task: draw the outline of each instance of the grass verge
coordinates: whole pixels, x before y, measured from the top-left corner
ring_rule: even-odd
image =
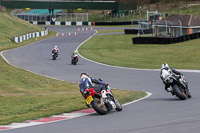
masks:
[[[42,117],[46,117],[51,115],[60,114],[65,112],[69,112],[86,108],[84,101],[80,93],[78,88],[78,84],[53,79],[44,77],[39,75],[28,72],[24,70],[13,67],[9,65],[0,57],[0,125],[5,125],[14,122],[19,122],[30,119],[36,119]],[[19,19],[6,14],[0,13],[0,51],[14,48],[29,44],[35,42],[35,39],[31,39],[22,43],[16,44],[11,41],[11,37],[18,35],[27,33],[32,31],[43,30],[43,28],[32,25]],[[142,97],[146,95],[144,92],[125,91],[117,90],[113,90],[114,94],[119,101],[123,103],[131,101]],[[55,32],[50,31],[48,36],[42,37],[37,39],[39,40],[55,36]]]
[[[25,89],[20,92],[16,93],[5,94],[0,96],[0,101],[1,101],[0,105],[1,109],[0,114],[0,124],[8,124],[12,122],[20,122],[26,120],[36,119],[42,117],[47,117],[53,115],[70,112],[77,110],[85,109],[87,108],[81,95],[78,89],[78,85],[60,81],[49,81],[52,79],[49,79],[45,81],[48,81],[52,83],[48,83],[51,88],[38,88],[37,90],[28,92]],[[132,101],[143,97],[146,96],[146,93],[142,92],[119,90],[114,89],[112,91],[115,97],[122,103],[124,103]],[[58,88],[54,88],[50,86],[60,87]],[[60,85],[57,84],[60,82]],[[26,91],[27,92],[22,92],[22,91]],[[44,79],[43,82],[45,82]]]
[[[79,48],[79,53],[85,57],[90,59],[96,61],[106,64],[117,66],[128,67],[132,68],[155,69],[159,69],[162,63],[167,62],[170,66],[181,69],[200,69],[200,43],[200,39],[197,39],[180,43],[165,45],[149,44],[143,45],[141,44],[133,45],[132,40],[133,37],[136,37],[136,35],[131,35],[119,34],[117,35],[107,35],[95,36],[93,37],[83,45]]]

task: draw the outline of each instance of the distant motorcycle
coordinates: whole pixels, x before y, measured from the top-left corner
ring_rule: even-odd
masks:
[[[55,60],[56,60],[56,59],[58,56],[58,50],[53,50],[52,55],[52,59]]]
[[[78,54],[77,56],[76,54],[72,56],[71,59],[71,63],[72,65],[76,65],[78,61]]]
[[[184,100],[187,98],[191,98],[191,93],[190,93],[188,88],[188,84],[185,79],[184,76],[179,77],[179,75],[177,75],[171,72],[172,71],[164,70],[164,68],[161,72],[161,76],[164,83],[170,85],[170,90],[167,91],[172,93],[170,94],[177,96],[179,99]]]
[[[92,106],[92,107],[95,111],[101,115],[105,115],[106,114],[110,111],[116,109],[114,110],[121,111],[122,111],[122,107],[121,105],[116,98],[115,99],[112,93],[108,84],[104,87],[108,88],[106,90],[102,89],[100,92],[96,92],[94,88],[91,88],[84,91],[83,94],[86,98],[85,101],[88,106]]]

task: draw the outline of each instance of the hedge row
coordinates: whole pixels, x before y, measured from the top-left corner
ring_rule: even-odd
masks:
[[[194,39],[196,39],[200,38],[200,32],[196,33],[194,33],[189,35],[185,35],[177,37],[172,38],[170,37],[138,37],[132,38],[133,44],[170,44],[175,43],[182,42]]]
[[[147,34],[152,34],[153,30],[154,29],[145,29],[141,30],[137,29],[124,29],[125,34],[138,34],[139,31],[140,34],[144,34],[142,33]]]

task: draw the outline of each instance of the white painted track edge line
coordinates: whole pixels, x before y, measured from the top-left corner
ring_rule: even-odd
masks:
[[[144,97],[133,101],[128,103],[123,104],[122,106],[124,106],[138,102],[151,96],[153,94],[149,92],[145,92],[147,95]]]

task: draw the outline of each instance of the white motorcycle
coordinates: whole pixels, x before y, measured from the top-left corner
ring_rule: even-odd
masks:
[[[181,78],[180,76],[173,73],[168,69],[169,70],[163,69],[161,71],[161,76],[160,74],[162,81],[163,79],[163,83],[168,84],[170,86],[169,90],[166,91],[173,93],[171,94],[174,95],[178,97],[179,99],[184,100],[187,98],[191,98],[191,93],[190,93],[188,88],[188,84],[185,79],[184,76],[181,75]]]

